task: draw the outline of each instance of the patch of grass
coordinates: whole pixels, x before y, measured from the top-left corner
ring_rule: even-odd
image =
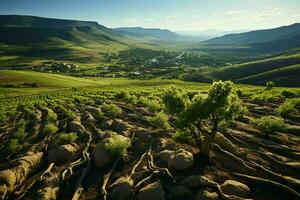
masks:
[[[195,144],[196,142],[192,135],[187,131],[178,130],[173,136],[173,139],[179,142],[191,144]]]
[[[77,133],[61,133],[57,138],[56,142],[58,145],[62,145],[74,143],[78,138]]]
[[[157,128],[161,128],[166,129],[170,128],[170,126],[168,122],[168,117],[165,113],[161,112],[160,112],[155,115],[156,116],[151,117],[147,117],[146,120],[153,126]]]
[[[48,123],[50,124],[46,124],[43,130],[43,134],[46,135],[50,135],[55,134],[58,130],[58,128],[52,123]]]
[[[122,109],[115,104],[104,104],[101,108],[109,117],[114,118],[115,118],[121,115],[122,113]]]
[[[5,148],[5,152],[7,155],[16,153],[22,150],[23,146],[21,145],[19,140],[17,139],[12,139],[6,144]]]
[[[117,157],[122,156],[120,157],[125,158],[127,154],[127,147],[128,149],[131,145],[131,143],[129,139],[125,137],[120,135],[115,134],[110,138],[109,139],[108,143],[106,143],[105,148],[112,156]]]
[[[286,100],[285,102],[278,107],[275,111],[276,114],[284,118],[288,118],[292,113],[296,113],[298,111],[295,108],[296,104],[291,100]]]
[[[285,130],[287,126],[282,118],[270,116],[266,116],[256,119],[252,119],[250,122],[253,126],[261,131],[267,136],[270,134],[272,134],[279,131],[283,131]]]
[[[47,111],[46,122],[49,123],[55,122],[57,119],[57,115],[53,110],[49,109],[47,109]]]

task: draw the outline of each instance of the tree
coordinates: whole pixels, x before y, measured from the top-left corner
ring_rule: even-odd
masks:
[[[270,90],[273,89],[274,85],[275,87],[275,83],[271,81],[269,82],[267,82],[266,85],[266,90]]]
[[[172,88],[166,91],[163,95],[163,101],[168,112],[175,116],[175,126],[182,131],[184,131],[193,138],[195,142],[200,148],[200,154],[201,154],[209,158],[210,154],[211,146],[216,134],[222,126],[227,125],[231,121],[242,115],[246,109],[242,105],[241,101],[236,94],[232,92],[233,83],[229,81],[219,81],[213,83],[207,95],[197,94],[191,97],[182,91],[175,88]]]

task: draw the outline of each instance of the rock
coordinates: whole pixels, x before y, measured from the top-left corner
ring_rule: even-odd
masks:
[[[90,127],[94,127],[96,123],[94,118],[89,112],[85,111],[83,115],[84,115],[83,125]]]
[[[192,199],[192,192],[187,188],[183,186],[179,185],[179,186],[174,187],[170,189],[169,194],[171,195],[171,199],[177,200],[181,200],[183,199],[188,200]]]
[[[149,134],[147,129],[142,128],[138,128],[135,133],[137,138],[138,138],[144,142],[150,142],[152,138],[153,137]]]
[[[6,185],[8,190],[11,191],[15,190],[14,189],[14,187],[16,183],[16,178],[15,174],[12,170],[8,169],[7,170],[1,171],[0,172],[0,184],[4,184]]]
[[[197,189],[201,187],[205,186],[209,183],[212,182],[207,177],[198,175],[193,175],[195,176],[190,176],[185,178],[185,179],[182,180],[180,184],[185,186],[186,188],[193,189]]]
[[[299,136],[300,134],[300,126],[296,126],[294,125],[292,126],[288,126],[287,130],[285,131],[288,133]]]
[[[91,113],[94,114],[98,114],[96,113],[101,112],[101,110],[102,109],[91,106],[86,106],[86,110]]]
[[[107,118],[103,118],[103,120],[102,118],[99,124],[99,128],[103,130],[109,129],[111,126],[113,122],[114,121]]]
[[[222,191],[226,194],[231,195],[233,195],[241,197],[246,197],[250,192],[250,190],[248,186],[244,184],[234,180],[226,180],[221,186]]]
[[[168,168],[171,169],[177,170],[179,171],[183,171],[193,166],[194,162],[193,154],[183,149],[179,149],[173,153],[170,157],[168,161]]]
[[[223,134],[219,133],[217,133],[215,137],[214,142],[226,150],[232,153],[235,153],[236,152],[238,148],[235,147]]]
[[[158,181],[150,184],[139,190],[137,197],[137,200],[165,200],[165,193],[161,184],[160,181]]]
[[[104,166],[112,162],[114,158],[105,150],[105,144],[107,144],[108,143],[110,138],[107,138],[103,140],[103,141],[96,145],[94,149],[93,150],[93,154],[95,161],[95,166],[99,168]]]
[[[73,146],[69,144],[66,145],[58,146],[57,146],[50,150],[48,157],[48,161],[50,162],[54,162],[56,164],[62,164],[67,162],[73,157],[76,152],[77,149]]]
[[[218,198],[218,194],[216,192],[212,192],[205,190],[200,190],[197,194],[195,200],[216,200],[220,199]]]
[[[58,194],[59,190],[59,186],[60,184],[58,175],[54,175],[54,176],[48,178],[43,181],[43,186],[42,188],[38,190],[38,199],[45,200],[53,200],[57,199]]]
[[[70,132],[74,132],[79,134],[83,133],[85,129],[82,125],[80,121],[77,119],[73,120],[73,121],[69,123],[69,128]]]
[[[36,153],[31,152],[27,152],[28,155],[20,158],[19,161],[19,162],[24,161],[28,164],[29,164],[31,168],[35,168],[36,167],[40,164],[42,160],[43,154],[42,152]]]
[[[131,189],[133,185],[133,180],[127,177],[121,177],[115,181],[111,186],[111,198],[114,200],[128,200],[130,199]]]
[[[4,184],[5,185],[0,185],[0,200],[4,200],[6,195],[8,191],[8,189],[6,185]]]
[[[174,151],[168,150],[164,150],[160,152],[159,151],[158,156],[159,158],[163,163],[168,164],[168,162],[172,154],[174,154]]]
[[[147,151],[147,150],[149,147],[149,143],[145,142],[142,141],[137,138],[134,138],[132,142],[132,144],[134,151],[139,152],[137,153],[142,153],[146,151]]]
[[[4,199],[8,191],[12,192],[17,187],[21,185],[26,179],[30,173],[31,173],[39,167],[41,162],[42,162],[43,154],[42,152],[39,152],[32,155],[25,156],[20,158],[16,160],[11,163],[12,167],[12,168],[5,170],[0,172],[0,195],[2,199]]]
[[[296,168],[300,168],[300,162],[286,162],[285,164],[289,165]]]
[[[126,130],[127,128],[127,122],[126,124],[123,120],[119,119],[115,119],[114,121],[113,119],[113,122],[111,126],[112,126],[113,131],[120,133]]]

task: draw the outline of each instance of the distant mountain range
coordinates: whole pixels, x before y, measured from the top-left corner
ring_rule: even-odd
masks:
[[[300,47],[300,39],[299,41],[300,33],[300,23],[296,23],[289,26],[285,26],[277,28],[271,29],[253,31],[242,33],[233,34],[229,34],[224,36],[211,39],[204,42],[201,44],[210,45],[223,45],[242,46],[246,46],[260,50],[266,51],[271,50],[275,50],[275,51],[287,49],[292,48]]]
[[[164,40],[170,41],[173,40],[177,41],[180,37],[180,36],[173,32],[167,29],[160,29],[148,28],[148,29],[140,27],[124,27],[122,28],[115,28],[114,30],[119,33],[125,36],[130,37],[144,39]]]

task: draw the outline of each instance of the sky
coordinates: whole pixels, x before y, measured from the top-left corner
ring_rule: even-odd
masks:
[[[96,21],[110,28],[121,27],[133,27],[158,28],[169,29],[175,31],[185,31],[222,30],[250,30],[271,28],[300,22],[300,0],[0,0],[0,15],[8,14],[29,15],[57,18]]]

